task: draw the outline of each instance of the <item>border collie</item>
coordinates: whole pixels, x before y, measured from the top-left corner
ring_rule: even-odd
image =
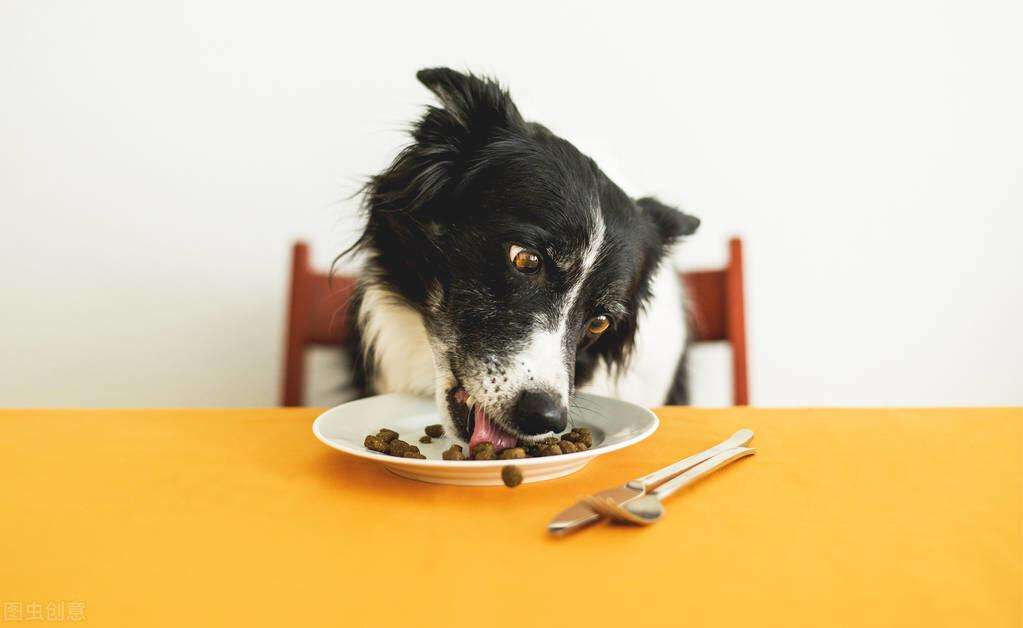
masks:
[[[449,428],[471,444],[492,441],[498,449],[565,429],[575,390],[606,394],[649,406],[686,401],[685,370],[686,327],[681,283],[669,259],[673,243],[697,230],[699,220],[652,198],[631,199],[587,156],[540,124],[525,121],[507,92],[495,81],[443,68],[418,71],[416,78],[437,96],[442,106],[429,108],[411,131],[412,141],[385,171],[371,178],[365,189],[366,229],[352,249],[364,252],[367,262],[351,304],[353,375],[359,394],[402,392],[434,397]]]

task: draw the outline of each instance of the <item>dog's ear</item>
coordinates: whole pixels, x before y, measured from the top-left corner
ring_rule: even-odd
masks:
[[[666,244],[673,243],[682,237],[694,234],[700,224],[700,220],[677,209],[664,204],[652,197],[644,197],[636,201],[642,213],[650,218]]]
[[[418,80],[435,94],[444,106],[444,111],[467,132],[482,139],[499,129],[517,128],[523,126],[524,122],[509,94],[496,81],[442,67],[421,69],[416,75]]]
[[[406,213],[418,212],[461,179],[460,175],[480,149],[493,140],[525,129],[525,124],[510,96],[495,81],[457,72],[447,68],[420,69],[416,77],[442,100],[443,108],[430,107],[411,132],[415,142],[404,149],[387,170],[371,178],[367,188],[367,202],[371,211]]]

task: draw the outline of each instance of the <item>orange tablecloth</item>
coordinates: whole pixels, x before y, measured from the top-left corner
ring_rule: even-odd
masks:
[[[380,467],[324,447],[309,431],[317,410],[0,411],[0,611],[84,613],[86,623],[105,626],[300,625],[531,626],[920,626],[1019,627],[1021,619],[1021,499],[1023,495],[1023,410],[707,410],[661,409],[662,428],[647,441],[596,461],[572,477],[513,489],[432,486],[394,477]],[[759,454],[724,469],[669,501],[667,518],[652,528],[597,527],[563,539],[548,538],[544,527],[550,516],[583,494],[623,482],[708,446],[744,426],[754,428]]]

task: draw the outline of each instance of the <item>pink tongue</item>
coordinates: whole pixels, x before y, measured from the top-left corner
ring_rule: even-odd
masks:
[[[474,408],[474,428],[469,443],[470,449],[480,442],[491,442],[497,451],[515,446],[517,440],[515,436],[509,434],[487,418],[483,408],[478,406]]]

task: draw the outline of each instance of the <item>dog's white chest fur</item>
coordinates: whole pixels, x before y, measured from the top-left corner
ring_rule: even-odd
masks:
[[[580,390],[618,398],[645,406],[656,406],[664,403],[673,381],[686,341],[682,288],[676,271],[667,260],[659,269],[652,282],[652,297],[638,319],[634,350],[628,367],[614,379],[603,365],[595,372],[593,380]],[[365,345],[372,348],[373,362],[373,387],[378,393],[405,392],[430,397],[434,397],[437,371],[427,332],[421,315],[387,291],[370,284],[364,291],[359,320]]]
[[[365,288],[359,314],[359,320],[365,347],[371,348],[374,362],[373,375],[373,387],[378,393],[405,392],[430,397],[434,397],[435,379],[435,364],[427,332],[421,314],[387,291],[371,283]]]

